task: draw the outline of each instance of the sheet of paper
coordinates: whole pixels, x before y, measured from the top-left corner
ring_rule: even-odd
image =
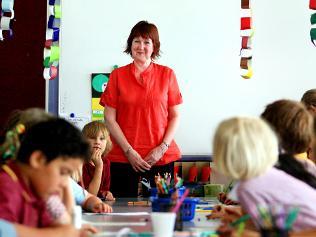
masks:
[[[89,224],[93,226],[145,226],[148,224],[145,222],[94,222],[82,220],[82,223],[85,224]]]
[[[101,215],[116,216],[134,216],[149,215],[149,213],[147,212],[123,212],[121,213],[83,213],[83,215]]]
[[[72,124],[80,129],[81,129],[85,126],[84,125],[91,121],[92,120],[88,117],[84,117],[84,116],[79,117],[73,116],[74,117],[68,116],[65,114],[59,114],[59,116],[65,119],[69,122],[72,123]]]

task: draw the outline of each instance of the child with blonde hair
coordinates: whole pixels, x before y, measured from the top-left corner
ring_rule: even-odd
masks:
[[[243,117],[236,117],[223,121],[218,127],[214,137],[213,148],[214,162],[218,170],[225,175],[239,181],[236,191],[241,207],[251,216],[254,221],[258,223],[257,206],[262,205],[266,206],[278,204],[288,207],[294,206],[299,208],[298,216],[293,227],[293,231],[316,228],[316,191],[309,185],[289,175],[283,171],[273,167],[276,163],[278,159],[278,144],[277,137],[267,123],[261,119],[257,118]]]
[[[82,131],[83,134],[87,139],[90,145],[90,149],[91,155],[87,162],[83,163],[82,172],[83,184],[89,192],[99,197],[110,201],[115,199],[110,191],[110,161],[106,156],[112,148],[112,143],[110,138],[109,133],[104,123],[100,121],[94,121],[85,125]]]

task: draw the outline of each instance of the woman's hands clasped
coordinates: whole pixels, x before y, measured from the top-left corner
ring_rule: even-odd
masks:
[[[133,168],[136,172],[144,172],[150,170],[151,166],[144,160],[142,158],[138,153],[138,152],[134,150],[134,149],[130,147],[130,149],[129,147],[126,153],[126,156],[129,162]]]
[[[126,153],[127,158],[135,171],[138,172],[144,172],[148,170],[160,160],[163,156],[167,149],[167,147],[163,144],[161,144],[153,149],[148,153],[144,159],[139,155],[137,151],[136,151],[131,147],[129,147]]]
[[[154,165],[161,159],[165,152],[162,147],[162,145],[155,147],[154,149],[150,151],[144,159],[150,166],[153,166]]]

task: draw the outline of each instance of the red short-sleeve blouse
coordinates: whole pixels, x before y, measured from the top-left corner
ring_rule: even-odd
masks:
[[[142,83],[137,80],[134,74],[136,66],[132,63],[114,70],[111,74],[109,81],[105,90],[101,97],[100,104],[105,107],[108,106],[116,109],[116,119],[126,138],[133,148],[144,158],[151,150],[162,142],[168,123],[168,108],[182,103],[182,96],[173,70],[167,67],[153,63],[140,75]],[[181,155],[180,151],[176,143],[172,141],[169,148],[162,158],[158,161],[156,165],[164,165],[179,159]],[[112,138],[113,144],[113,148],[107,156],[111,162],[117,162],[128,163],[128,161],[119,145]]]

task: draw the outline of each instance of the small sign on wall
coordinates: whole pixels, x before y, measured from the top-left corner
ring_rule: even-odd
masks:
[[[91,101],[92,111],[92,121],[99,120],[103,120],[104,118],[104,108],[99,104],[100,98],[106,87],[108,82],[110,73],[92,73],[91,76],[92,97],[92,103]]]

